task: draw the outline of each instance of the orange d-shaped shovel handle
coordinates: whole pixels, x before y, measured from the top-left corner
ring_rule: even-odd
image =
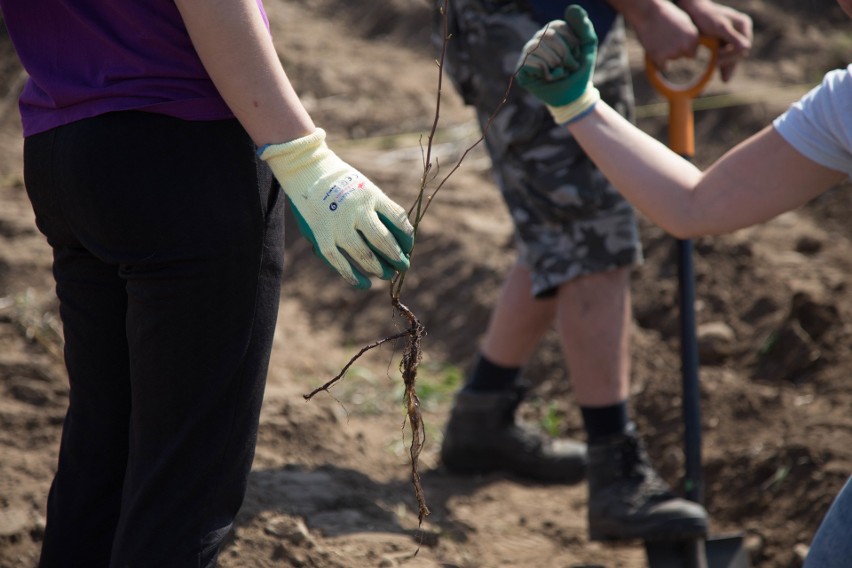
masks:
[[[646,73],[651,83],[659,93],[669,100],[669,123],[668,127],[669,145],[672,150],[685,157],[694,157],[694,123],[692,109],[692,100],[700,94],[713,75],[718,57],[718,39],[702,36],[698,42],[710,50],[710,57],[705,69],[692,82],[684,84],[675,84],[665,78],[650,58],[646,54]]]

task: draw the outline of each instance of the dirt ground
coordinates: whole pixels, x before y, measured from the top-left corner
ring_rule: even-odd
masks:
[[[315,258],[292,224],[288,234],[287,269],[255,463],[245,504],[219,563],[225,568],[280,566],[309,567],[645,567],[642,543],[601,544],[588,542],[585,517],[586,486],[541,486],[500,475],[461,478],[443,471],[438,458],[443,424],[514,253],[509,219],[489,174],[487,157],[476,147],[437,196],[422,226],[402,298],[425,323],[424,356],[418,382],[428,437],[420,463],[430,515],[418,529],[416,503],[409,479],[398,346],[376,349],[358,361],[338,387],[307,402],[301,396],[335,375],[362,346],[394,333],[403,324],[393,316],[385,284],[365,293],[351,290]],[[852,200],[848,184],[762,226],[695,242],[706,499],[714,535],[743,530],[755,567],[798,567],[821,517],[852,468],[852,289],[848,284],[852,266]],[[274,35],[284,64],[318,124],[329,131],[332,146],[402,203],[414,201],[422,170],[420,142],[434,119],[437,71],[427,36],[431,9],[426,1],[266,0]],[[0,300],[0,568],[34,567],[44,525],[44,504],[52,475],[67,395],[49,250],[35,226],[22,184],[20,127],[14,100],[22,77],[4,33],[0,46]],[[697,161],[705,165],[725,149],[764,126],[829,69],[846,64],[852,51],[848,22],[831,0],[730,0],[755,18],[756,45],[752,55],[729,84],[714,81],[696,107]],[[635,322],[633,406],[652,458],[665,478],[680,488],[682,465],[676,271],[672,239],[643,220],[646,262],[633,276]],[[555,335],[549,335],[525,374],[537,387],[522,411],[525,418],[560,436],[582,437],[580,418]],[[443,176],[478,136],[470,112],[445,83],[438,140],[434,148]],[[643,79],[641,50],[634,43],[631,52],[642,127],[657,136],[665,136],[665,107]]]

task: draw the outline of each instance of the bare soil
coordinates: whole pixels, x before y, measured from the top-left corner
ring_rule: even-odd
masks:
[[[505,271],[514,259],[511,224],[489,173],[487,156],[477,146],[437,196],[422,226],[403,297],[427,328],[419,383],[428,437],[420,464],[430,515],[420,528],[409,472],[398,346],[385,346],[362,357],[332,393],[306,402],[301,396],[335,375],[362,346],[392,334],[405,323],[393,317],[386,284],[364,293],[351,290],[315,258],[292,224],[288,234],[287,269],[255,463],[245,504],[219,562],[224,568],[280,566],[311,567],[645,567],[642,543],[599,544],[587,541],[584,486],[540,486],[502,475],[459,477],[442,470],[437,453],[454,392],[472,360]],[[695,242],[706,496],[714,534],[744,531],[755,567],[798,567],[819,521],[852,468],[852,326],[852,227],[852,200],[848,184],[762,226]],[[437,70],[428,37],[431,7],[423,1],[267,0],[279,55],[318,124],[329,132],[332,146],[402,203],[413,203],[422,173],[422,144],[434,118]],[[0,250],[0,568],[32,567],[36,563],[67,394],[49,249],[36,228],[22,183],[20,127],[14,102],[22,75],[4,33],[0,46]],[[730,83],[713,82],[696,110],[697,160],[702,166],[765,125],[829,69],[846,64],[850,54],[849,23],[831,0],[730,0],[755,18],[756,47]],[[640,429],[664,478],[680,488],[683,465],[674,240],[643,220],[646,262],[633,276],[635,323],[633,406]],[[525,375],[537,386],[522,410],[524,417],[561,436],[582,437],[581,423],[555,334],[549,335]],[[472,113],[445,82],[436,153],[443,176],[478,136]],[[641,49],[634,43],[631,49],[642,128],[665,137],[665,107],[643,78]]]

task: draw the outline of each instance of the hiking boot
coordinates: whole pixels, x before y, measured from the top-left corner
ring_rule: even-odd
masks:
[[[676,497],[651,466],[644,446],[633,431],[626,434],[615,436],[606,442],[589,444],[589,491],[588,520],[590,540],[614,540],[637,539],[660,540],[698,538],[706,535],[708,522],[706,510],[697,503]]]
[[[452,472],[466,474],[500,471],[508,472],[527,479],[549,483],[578,483],[584,479],[587,465],[586,444],[565,439],[556,440],[545,437],[528,426],[516,423],[515,412],[523,398],[525,388],[511,391],[473,392],[461,391],[457,394],[450,418],[446,427],[441,452],[443,464]]]

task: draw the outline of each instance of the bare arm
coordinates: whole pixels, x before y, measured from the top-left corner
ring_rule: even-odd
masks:
[[[243,126],[258,145],[286,142],[309,134],[317,129],[300,101],[282,67],[255,0],[176,0],[176,5],[181,14],[197,52],[220,93]]]
[[[796,208],[845,179],[846,174],[821,166],[799,153],[770,126],[729,151],[704,173],[653,138],[634,126],[603,102],[599,102],[589,114],[568,126],[582,147],[619,191],[651,220],[677,237],[684,238],[728,232],[765,221],[783,212]]]
[[[302,232],[311,243],[315,252],[351,284],[359,288],[370,288],[370,274],[386,280],[408,269],[414,231],[403,208],[394,202],[366,177],[340,158],[326,145],[326,132],[316,127],[293,88],[279,60],[256,0],[175,0],[197,53],[221,95],[256,144],[266,147],[260,156],[269,166],[289,198]],[[330,207],[327,200],[332,200],[336,207]]]

